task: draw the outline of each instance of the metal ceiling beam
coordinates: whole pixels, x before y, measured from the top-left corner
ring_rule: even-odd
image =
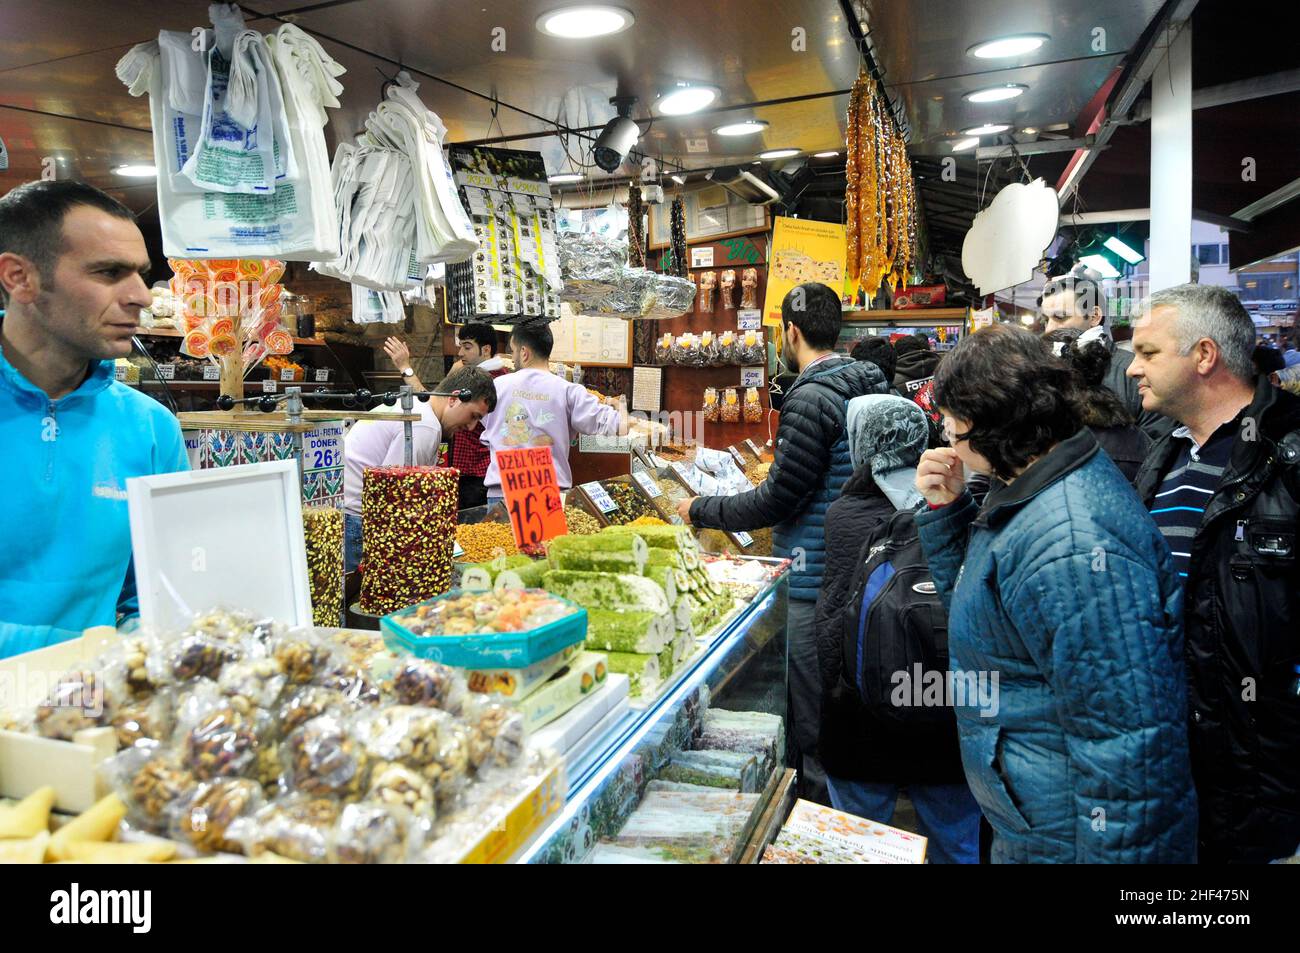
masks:
[[[1197,110],[1294,92],[1300,90],[1300,68],[1267,75],[1241,80],[1193,91],[1192,108]],[[1145,122],[1151,118],[1151,100],[1143,100],[1137,104],[1132,117],[1135,122]]]
[[[1062,214],[1059,219],[1059,226],[1074,226],[1107,224],[1138,221],[1149,221],[1151,217],[1151,208],[1131,208],[1115,210],[1084,212],[1073,214]],[[1193,220],[1215,225],[1229,231],[1244,232],[1251,232],[1251,224],[1239,216],[1226,216],[1200,209],[1193,208],[1192,213]]]
[[[1262,215],[1300,196],[1300,177],[1253,203],[1242,208],[1235,213],[1234,218],[1241,219],[1249,222]]]
[[[1088,135],[1082,138],[1063,140],[1028,142],[976,148],[975,155],[978,160],[993,160],[1015,154],[1025,156],[1073,151],[1077,149],[1090,149],[1097,148],[1094,135]]]
[[[1168,49],[1163,36],[1171,26],[1178,29],[1189,20],[1197,4],[1197,0],[1170,0],[1148,33],[1141,51],[1128,67],[1113,96],[1112,103],[1096,133],[1096,146],[1105,146],[1117,128],[1125,123],[1138,98]],[[1069,181],[1063,185],[1058,184],[1058,196],[1062,205],[1078,190],[1079,184],[1095,159],[1098,151],[1095,147],[1081,152]]]

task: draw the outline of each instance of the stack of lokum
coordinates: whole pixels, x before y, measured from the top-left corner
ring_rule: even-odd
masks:
[[[739,752],[753,755],[757,759],[761,786],[765,782],[775,768],[784,758],[785,741],[783,720],[780,716],[759,712],[741,712],[710,708],[703,715],[700,734],[695,744],[699,749]]]
[[[615,836],[599,844],[589,859],[596,863],[603,862],[610,848],[637,849],[669,862],[726,863],[734,859],[760,800],[759,795],[728,792],[712,792],[648,790],[640,805]]]
[[[779,835],[765,851],[762,863],[920,864],[924,862],[927,841],[925,837],[799,799]]]

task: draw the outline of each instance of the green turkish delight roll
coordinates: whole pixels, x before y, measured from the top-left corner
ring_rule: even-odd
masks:
[[[561,570],[556,570],[546,574],[543,579],[544,588],[586,608],[597,608],[624,611],[643,611],[667,616],[671,610],[663,587],[653,580],[639,575]]]
[[[658,655],[648,654],[617,652],[610,652],[607,656],[607,661],[610,672],[624,674],[629,677],[629,691],[631,695],[637,696],[653,694],[660,681]]]
[[[670,607],[676,605],[679,597],[679,591],[676,584],[676,570],[668,567],[659,567],[647,565],[645,572],[645,577],[656,582],[663,588]]]
[[[728,751],[684,751],[672,758],[659,775],[660,779],[753,793],[757,789],[758,769],[756,758],[752,754]]]
[[[662,649],[658,654],[660,678],[663,681],[667,681],[672,676],[674,669],[674,657],[673,646],[670,644]]]
[[[548,546],[548,557],[551,567],[557,570],[566,570],[629,573],[639,575],[644,571],[648,553],[646,542],[634,534],[612,534],[600,533],[589,536],[563,536],[553,539]]]
[[[621,612],[603,609],[588,609],[587,646],[599,651],[656,654],[671,641],[671,633],[665,623],[663,616],[641,611]]]

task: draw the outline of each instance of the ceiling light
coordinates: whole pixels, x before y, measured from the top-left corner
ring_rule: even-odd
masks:
[[[148,165],[140,164],[129,164],[117,167],[113,170],[116,174],[128,177],[156,177],[156,168],[153,164]]]
[[[581,181],[586,177],[582,174],[578,173],[559,173],[548,177],[548,183],[553,184],[565,184]]]
[[[758,132],[768,127],[769,123],[765,121],[753,119],[724,125],[714,128],[713,133],[724,136],[740,136]]]
[[[656,104],[658,112],[663,115],[682,115],[696,112],[710,105],[717,97],[719,91],[715,87],[680,84],[674,90],[662,96]]]
[[[975,103],[987,103],[1003,101],[1018,97],[1024,93],[1028,87],[1020,84],[1005,84],[975,91],[964,94],[963,98],[967,101]]]
[[[759,158],[763,160],[769,160],[780,159],[798,155],[800,150],[793,148],[783,148],[779,149],[771,150],[759,154]]]
[[[555,9],[542,14],[536,21],[537,29],[547,35],[564,38],[583,39],[609,35],[627,30],[635,21],[633,13],[615,6],[584,4]]]
[[[686,180],[684,176],[680,174],[671,174],[670,179],[680,186],[685,184]]]
[[[1116,236],[1112,235],[1105,240],[1103,246],[1133,266],[1145,260],[1145,256],[1124,242]]]
[[[1110,262],[1106,257],[1100,254],[1094,254],[1079,258],[1079,263],[1083,264],[1093,269],[1099,273],[1103,279],[1120,277],[1120,273]]]
[[[980,143],[978,137],[972,137],[954,142],[951,146],[951,152],[957,152],[966,151],[975,147]]]
[[[838,151],[828,151],[824,152],[815,153],[814,156],[816,158],[829,158],[838,156]]]
[[[977,44],[968,49],[968,54],[980,58],[988,59],[1016,57],[1037,50],[1051,38],[1045,34],[1025,34],[999,38]]]
[[[997,134],[1006,131],[1011,127],[1007,124],[986,124],[984,125],[970,128],[963,131],[963,135],[976,137]]]
[[[1025,127],[1020,131],[1026,135],[1037,135],[1040,131],[1035,127]]]
[[[1046,131],[1050,131],[1054,132],[1059,131],[1066,131],[1070,130],[1071,126],[1069,123],[1057,123],[1044,127]]]

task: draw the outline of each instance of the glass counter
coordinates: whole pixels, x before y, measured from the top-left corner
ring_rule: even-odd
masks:
[[[719,863],[756,862],[793,796],[793,777],[786,748],[788,571],[783,567],[752,599],[703,638],[700,650],[650,701],[634,702],[627,712],[600,740],[568,765],[568,798],[562,811],[515,857],[518,863]],[[783,560],[757,560],[775,567]]]

